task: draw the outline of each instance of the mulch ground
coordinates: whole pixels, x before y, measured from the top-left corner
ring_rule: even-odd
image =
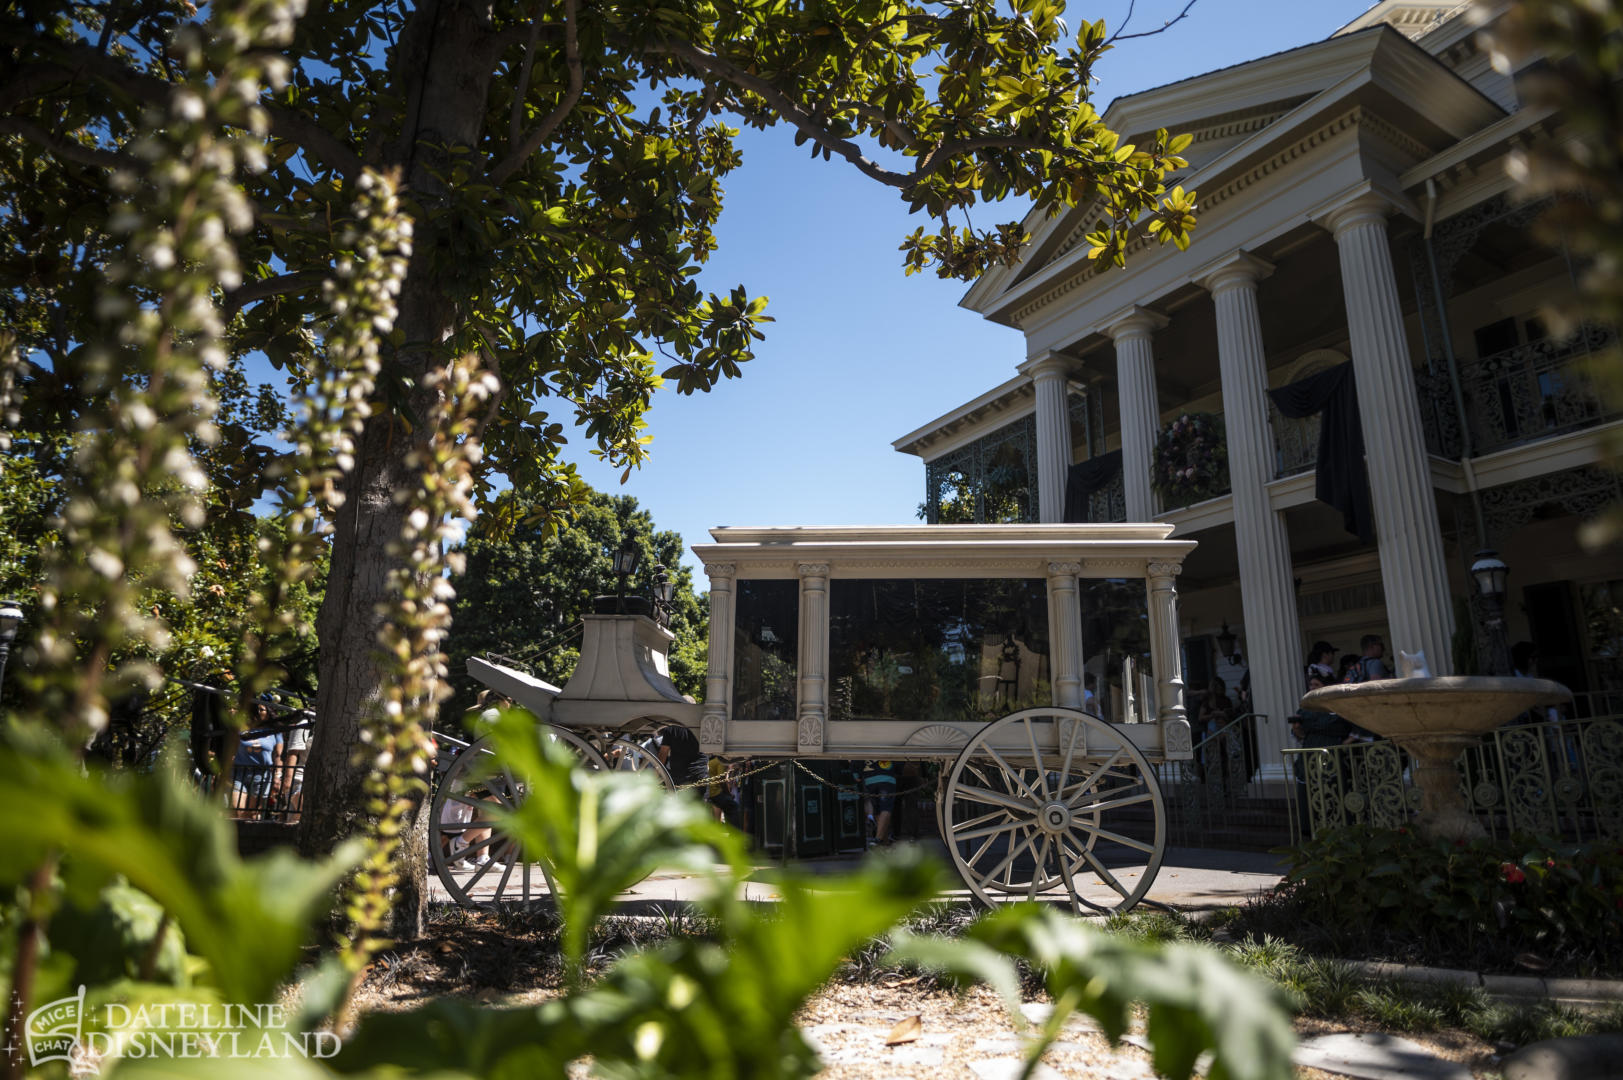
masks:
[[[1019,1030],[1000,999],[982,987],[958,995],[931,980],[887,970],[844,971],[804,1006],[798,1021],[819,1048],[828,1066],[821,1075],[829,1080],[870,1080],[877,1077],[962,1078],[1007,1075],[1019,1056]],[[556,951],[556,925],[550,913],[500,914],[449,909],[436,912],[428,937],[398,944],[375,960],[357,1000],[362,1011],[404,1010],[441,996],[463,997],[497,1006],[518,1006],[559,994],[563,970]],[[1054,1075],[1092,1080],[1152,1080],[1148,1054],[1130,1044],[1113,1047],[1087,1021],[1074,1022],[1044,1059]],[[1497,1077],[1495,1048],[1462,1030],[1403,1036],[1444,1058],[1465,1063],[1477,1077]],[[620,952],[664,937],[667,926],[650,919],[611,919],[595,939],[589,967],[601,970]],[[1372,1030],[1300,1018],[1295,1026],[1302,1037],[1348,1030]],[[1305,1067],[1296,1073],[1305,1080],[1317,1080],[1333,1075]],[[1045,999],[1039,991],[1029,997],[1039,1009]],[[912,1036],[886,1045],[897,1033]]]

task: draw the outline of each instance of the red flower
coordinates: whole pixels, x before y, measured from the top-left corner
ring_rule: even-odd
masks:
[[[1556,864],[1555,860],[1552,858],[1547,858],[1545,864],[1547,868],[1551,869],[1555,868]]]
[[[1501,865],[1502,878],[1509,884],[1520,884],[1526,880],[1526,875],[1519,867],[1512,863],[1506,862]]]

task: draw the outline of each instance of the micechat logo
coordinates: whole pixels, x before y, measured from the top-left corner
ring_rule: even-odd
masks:
[[[71,1063],[82,1037],[86,987],[82,984],[75,995],[47,1003],[29,1013],[24,1024],[25,1040],[31,1066],[36,1067],[44,1063],[58,1060]]]

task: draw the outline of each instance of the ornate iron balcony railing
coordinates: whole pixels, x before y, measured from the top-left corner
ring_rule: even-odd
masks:
[[[1286,418],[1270,400],[1268,404],[1270,422],[1274,438],[1276,463],[1275,477],[1279,479],[1315,468],[1320,434],[1320,418],[1318,414],[1298,419]]]
[[[1124,475],[1118,470],[1113,479],[1102,487],[1092,492],[1088,498],[1087,521],[1097,523],[1126,522]]]
[[[1610,328],[1587,326],[1565,339],[1545,338],[1473,360],[1458,361],[1459,376],[1474,452],[1480,455],[1592,426],[1623,415],[1623,407],[1603,400],[1583,369],[1592,356],[1617,344],[1616,332]],[[1459,414],[1446,374],[1421,374],[1417,378],[1429,450],[1457,459],[1462,453]]]

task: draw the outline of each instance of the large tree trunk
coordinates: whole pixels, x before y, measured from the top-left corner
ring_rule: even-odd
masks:
[[[420,492],[419,476],[405,459],[423,435],[384,408],[370,419],[360,440],[346,499],[335,522],[328,583],[317,625],[320,647],[317,719],[306,780],[299,844],[304,855],[321,855],[361,829],[367,816],[362,785],[372,757],[355,760],[361,720],[377,707],[386,674],[376,649],[381,607],[388,599],[388,574],[401,560],[389,552],[414,501],[396,502],[395,491]],[[488,8],[461,0],[430,0],[413,14],[403,32],[392,75],[408,108],[404,128],[409,132],[387,156],[404,176],[408,204],[416,209],[414,246],[399,300],[402,348],[385,358],[383,378],[420,377],[432,364],[445,362],[445,344],[457,325],[457,278],[469,272],[450,256],[455,215],[437,213],[448,197],[435,172],[448,176],[450,156],[444,146],[478,146],[495,56]],[[420,937],[427,894],[427,800],[413,814],[397,855],[400,875],[391,937]],[[426,416],[429,402],[419,389],[413,403],[416,417]]]

